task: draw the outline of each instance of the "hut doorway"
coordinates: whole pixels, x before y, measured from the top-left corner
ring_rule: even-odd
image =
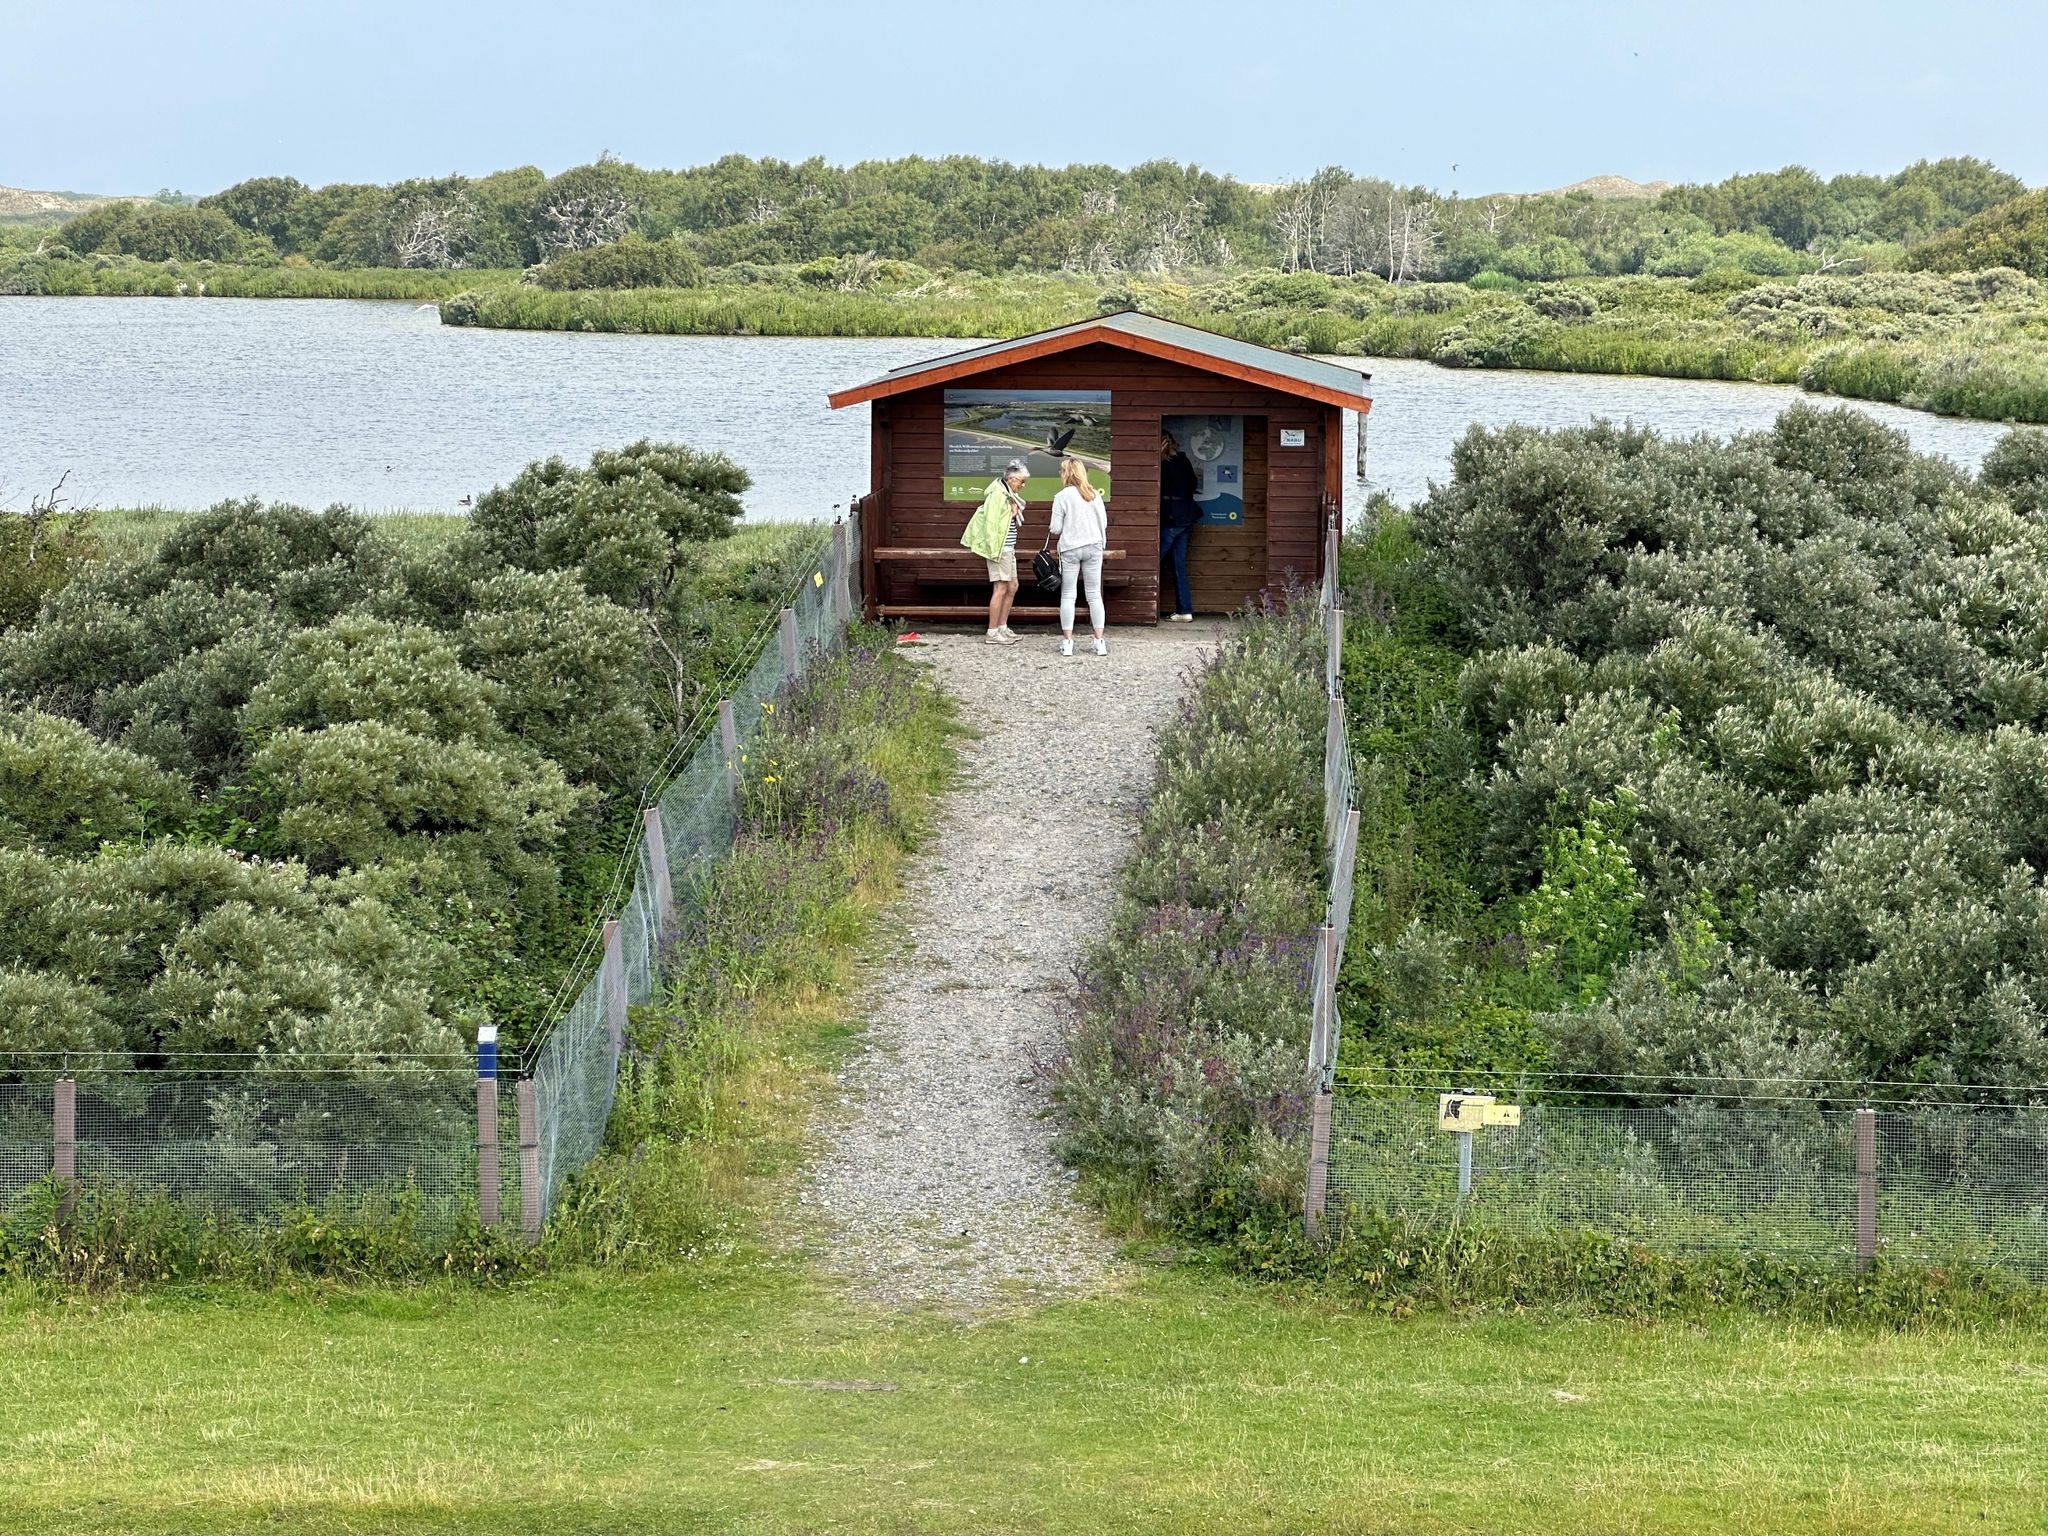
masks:
[[[1267,418],[1261,415],[1163,412],[1162,429],[1174,437],[1195,467],[1199,478],[1198,503],[1204,513],[1189,539],[1188,564],[1193,612],[1215,614],[1235,611],[1268,584]],[[1161,559],[1158,612],[1168,615],[1177,606],[1171,564]]]

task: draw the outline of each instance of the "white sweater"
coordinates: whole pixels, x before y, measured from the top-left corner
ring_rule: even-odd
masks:
[[[1099,493],[1094,500],[1085,499],[1077,488],[1067,486],[1054,497],[1050,518],[1050,532],[1058,539],[1061,552],[1077,552],[1102,546],[1106,539],[1106,501]]]

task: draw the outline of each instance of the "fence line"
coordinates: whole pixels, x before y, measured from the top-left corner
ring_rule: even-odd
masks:
[[[1816,1102],[1693,1098],[1652,1105],[1538,1103],[1520,1106],[1519,1123],[1445,1134],[1439,1096],[1345,1085],[1336,1099],[1337,1156],[1330,1181],[1350,1208],[1416,1224],[1459,1224],[1521,1235],[1587,1230],[1678,1252],[1766,1253],[1828,1268],[1863,1268],[1882,1257],[1896,1261],[2002,1267],[2037,1281],[2048,1280],[2048,1107],[2023,1104],[1827,1108]]]
[[[1303,1202],[1304,1227],[1311,1238],[1317,1236],[1324,1220],[1329,1178],[1336,1064],[1341,1032],[1336,986],[1350,924],[1353,876],[1359,826],[1341,680],[1344,622],[1339,571],[1341,514],[1333,508],[1326,515],[1324,570],[1319,603],[1325,634],[1326,733],[1324,771],[1324,847],[1328,874],[1325,916],[1317,935],[1311,978],[1311,1006],[1307,1074],[1310,1090],[1310,1153]]]
[[[601,1147],[615,1092],[629,1009],[655,1000],[662,985],[663,947],[731,844],[737,825],[735,770],[781,688],[842,642],[845,625],[860,610],[861,501],[816,546],[792,592],[764,625],[751,658],[729,678],[717,711],[693,720],[652,777],[605,902],[564,982],[548,1023],[521,1057],[508,1116],[502,1110],[495,1030],[480,1029],[475,1056],[389,1059],[367,1070],[346,1058],[289,1060],[229,1053],[172,1062],[177,1075],[126,1068],[88,1052],[17,1053],[20,1081],[0,1081],[0,1209],[51,1177],[66,1209],[84,1193],[143,1192],[224,1217],[263,1217],[297,1204],[337,1208],[404,1197],[423,1226],[447,1227],[471,1212],[485,1224],[515,1223],[526,1238],[536,1238],[557,1192]]]
[[[1878,1259],[1996,1266],[2048,1282],[2048,1109],[2040,1089],[1950,1084],[1944,1091],[1961,1102],[1932,1103],[1893,1092],[1923,1085],[1608,1078],[1529,1073],[1445,1083],[1391,1074],[1337,1077],[1341,1024],[1336,987],[1349,927],[1359,825],[1341,684],[1344,619],[1332,524],[1321,594],[1327,641],[1324,815],[1329,902],[1315,950],[1309,1037],[1310,1145],[1302,1217],[1311,1238],[1323,1229],[1332,1190],[1345,1208],[1423,1224],[1459,1222],[1520,1234],[1589,1230],[1680,1251],[1765,1252],[1824,1266],[1865,1267]],[[1515,1104],[1518,1115],[1466,1129],[1445,1103],[1522,1095],[1580,1100]]]

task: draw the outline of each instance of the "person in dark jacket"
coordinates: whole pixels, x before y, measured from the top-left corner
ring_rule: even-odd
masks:
[[[1176,608],[1170,619],[1174,622],[1192,622],[1192,605],[1187,556],[1193,529],[1201,517],[1195,498],[1199,482],[1196,470],[1171,433],[1162,432],[1159,450],[1161,459],[1160,498],[1160,549],[1162,559],[1170,562],[1175,586]]]

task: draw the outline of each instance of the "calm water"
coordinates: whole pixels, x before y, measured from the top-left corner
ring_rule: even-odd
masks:
[[[75,504],[201,506],[228,496],[254,495],[320,507],[338,500],[371,509],[450,509],[548,453],[576,459],[649,435],[728,452],[753,474],[752,513],[775,518],[819,518],[867,484],[867,408],[830,412],[825,392],[966,343],[911,340],[684,338],[481,331],[440,327],[431,306],[361,301],[0,299],[0,495],[17,505],[68,470]],[[1368,487],[1409,501],[1447,474],[1450,447],[1469,422],[1574,425],[1596,416],[1633,420],[1673,433],[1724,433],[1764,426],[1800,392],[1779,387],[1580,375],[1455,371],[1407,361],[1366,361],[1373,375]],[[1941,453],[1972,469],[2003,429],[1872,405],[1870,413],[1905,429],[1921,451]]]

